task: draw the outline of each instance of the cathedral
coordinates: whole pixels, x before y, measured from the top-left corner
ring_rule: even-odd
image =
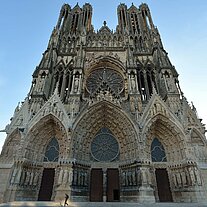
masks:
[[[170,202],[203,202],[207,200],[207,143],[205,135],[205,126],[198,117],[195,106],[189,104],[179,85],[178,73],[170,61],[162,43],[158,29],[154,25],[148,5],[143,3],[138,7],[132,4],[129,8],[124,4],[120,4],[117,9],[118,25],[114,31],[110,29],[105,21],[100,29],[95,32],[92,22],[92,6],[88,2],[81,7],[77,4],[73,7],[67,4],[62,5],[57,23],[52,32],[46,49],[39,64],[34,71],[30,90],[24,101],[16,107],[10,123],[5,129],[7,136],[0,157],[0,202],[19,201],[62,201],[67,193],[71,202],[135,202],[139,203]]]

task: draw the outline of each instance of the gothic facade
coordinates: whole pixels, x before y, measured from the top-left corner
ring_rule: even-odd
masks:
[[[142,3],[139,7],[133,5],[129,8],[124,4],[120,4],[117,9],[118,23],[116,30],[112,31],[105,22],[96,33],[91,23],[92,17],[92,6],[87,3],[81,8],[78,4],[73,8],[66,3],[62,6],[57,24],[52,33],[46,50],[43,54],[42,60],[33,73],[33,79],[30,91],[22,104],[17,106],[10,124],[5,128],[7,135],[0,157],[0,202],[19,200],[53,200],[58,201],[64,199],[65,193],[69,195],[71,201],[106,201],[139,202],[157,202],[161,201],[176,202],[196,202],[204,201],[207,197],[207,150],[204,125],[198,117],[194,105],[189,105],[179,85],[178,74],[175,68],[171,63],[161,41],[158,29],[154,25],[148,6]]]

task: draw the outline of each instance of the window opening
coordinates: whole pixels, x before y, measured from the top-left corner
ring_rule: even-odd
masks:
[[[156,138],[155,137],[151,145],[151,156],[152,162],[167,162],[165,151],[165,150],[161,142]]]
[[[143,73],[140,73],[141,85],[141,91],[142,99],[143,101],[147,100],[146,90],[145,86]]]
[[[122,10],[122,14],[124,27],[126,27],[126,22],[124,10]]]
[[[59,80],[58,93],[60,94],[63,80],[63,75],[62,73]]]
[[[91,144],[91,153],[93,158],[98,161],[107,162],[114,161],[112,160],[116,159],[119,153],[119,146],[117,141],[110,130],[108,128],[104,127],[105,128],[100,129],[93,140]]]
[[[45,153],[44,160],[44,162],[57,162],[59,157],[59,146],[58,142],[56,138],[52,138],[47,146]]]
[[[151,78],[149,72],[147,72],[147,79],[150,96],[152,93],[152,87]]]
[[[67,97],[68,90],[69,80],[69,74],[67,74],[66,78],[66,82],[65,86],[64,95],[63,101],[65,102]]]

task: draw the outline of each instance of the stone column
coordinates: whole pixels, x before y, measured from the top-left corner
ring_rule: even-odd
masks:
[[[154,191],[152,187],[151,186],[151,179],[152,181],[151,177],[150,168],[149,166],[142,166],[140,167],[141,179],[141,187],[139,189],[139,202],[143,202],[154,203],[155,201]]]
[[[81,84],[82,80],[82,74],[80,74],[79,77],[79,82],[78,89],[77,93],[80,94],[81,90],[81,86],[82,82]]]
[[[64,99],[64,95],[66,86],[66,73],[64,72],[63,76],[63,80],[61,88],[60,95],[61,99]]]
[[[61,166],[59,171],[58,174],[60,174],[56,177],[58,177],[58,186],[56,190],[55,201],[59,201],[63,202],[66,194],[69,196],[69,200],[71,197],[71,189],[73,174],[72,164],[71,163],[66,165]]]
[[[106,202],[107,198],[107,170],[105,167],[103,170],[103,201]]]

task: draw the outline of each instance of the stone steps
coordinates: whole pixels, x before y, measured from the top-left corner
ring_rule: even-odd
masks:
[[[131,203],[126,203],[118,202],[114,203],[108,202],[67,202],[69,203],[68,207],[152,207],[153,204],[153,207],[207,207],[207,204],[197,203],[155,203],[151,204]],[[62,204],[57,202],[43,202],[39,201],[35,202],[29,201],[18,201],[20,202],[14,201],[16,202],[12,202],[0,204],[0,207],[36,207],[34,206],[41,207],[63,207],[63,202]]]

